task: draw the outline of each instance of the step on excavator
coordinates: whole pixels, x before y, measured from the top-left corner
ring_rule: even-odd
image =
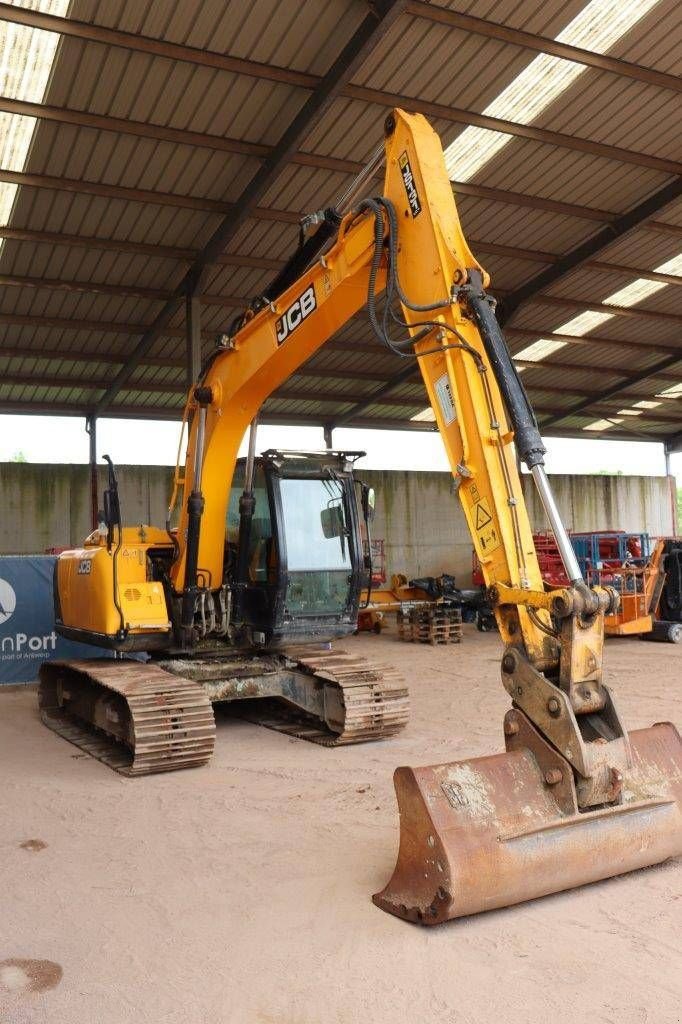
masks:
[[[207,761],[213,741],[210,701],[273,695],[308,714],[287,728],[345,740],[349,716],[362,740],[396,732],[405,723],[405,688],[349,656],[317,651],[310,644],[352,631],[362,570],[346,455],[288,457],[275,451],[255,460],[255,422],[262,403],[360,309],[366,306],[371,330],[387,349],[419,366],[444,445],[504,646],[500,675],[512,702],[504,720],[504,753],[395,772],[401,841],[394,874],[373,902],[400,918],[430,924],[526,900],[664,861],[682,852],[682,741],[670,722],[627,732],[602,671],[604,618],[618,603],[614,590],[586,586],[558,512],[544,467],[545,450],[530,404],[499,327],[486,273],[467,248],[439,140],[423,117],[396,110],[385,121],[385,141],[336,206],[307,219],[314,227],[274,281],[231,327],[190,391],[185,414],[189,435],[184,469],[175,474],[180,517],[177,530],[121,527],[115,486],[109,487],[104,529],[90,536],[82,549],[60,554],[54,579],[59,632],[122,652],[147,651],[150,662],[47,663],[42,669],[41,702],[46,723],[98,756],[112,745],[127,772],[162,770]],[[519,480],[517,456],[531,472],[565,567],[568,585],[545,591]],[[250,443],[240,494],[236,454],[250,423]],[[382,164],[386,163],[383,194],[364,199]],[[365,490],[360,503],[369,522],[371,495]]]

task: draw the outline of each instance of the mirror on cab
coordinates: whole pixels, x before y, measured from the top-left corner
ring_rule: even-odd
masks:
[[[342,504],[331,504],[326,508],[322,509],[320,515],[322,531],[325,539],[330,539],[343,536],[345,532],[345,524]]]
[[[376,497],[374,488],[363,484],[362,487],[362,505],[363,515],[366,521],[371,521],[374,519],[376,507]]]

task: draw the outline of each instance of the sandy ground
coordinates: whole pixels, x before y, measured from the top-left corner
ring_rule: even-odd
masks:
[[[353,749],[327,750],[220,715],[215,759],[207,769],[129,781],[82,754],[39,724],[32,691],[0,693],[0,1024],[214,1024],[395,1024],[504,1022],[508,1024],[669,1024],[682,1020],[682,864],[676,862],[508,909],[425,929],[386,915],[372,905],[369,895],[384,885],[394,865],[398,831],[391,775],[395,765],[435,762],[498,751],[506,697],[498,681],[499,638],[468,629],[464,645],[452,648],[411,647],[388,635],[355,637],[344,646],[400,664],[411,682],[413,722],[399,739]],[[630,727],[682,717],[682,648],[624,640],[608,642],[607,661]]]

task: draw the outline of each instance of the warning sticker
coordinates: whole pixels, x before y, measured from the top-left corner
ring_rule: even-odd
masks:
[[[479,543],[483,553],[488,554],[497,548],[501,544],[498,528],[492,515],[488,499],[479,497],[472,509],[473,520]]]
[[[448,426],[456,420],[456,413],[449,379],[446,373],[436,380],[434,387],[439,404],[441,413],[446,426]]]

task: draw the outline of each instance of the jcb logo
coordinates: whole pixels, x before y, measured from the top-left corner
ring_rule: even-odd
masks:
[[[78,567],[77,574],[82,575],[87,575],[91,574],[92,566],[92,561],[89,559],[84,559],[79,562]]]
[[[411,166],[406,152],[403,152],[399,157],[398,161],[409,205],[413,218],[417,216],[421,211],[421,205],[414,178]]]
[[[276,333],[278,344],[282,344],[287,338],[316,308],[316,299],[313,285],[310,285],[291,305],[276,322]]]

